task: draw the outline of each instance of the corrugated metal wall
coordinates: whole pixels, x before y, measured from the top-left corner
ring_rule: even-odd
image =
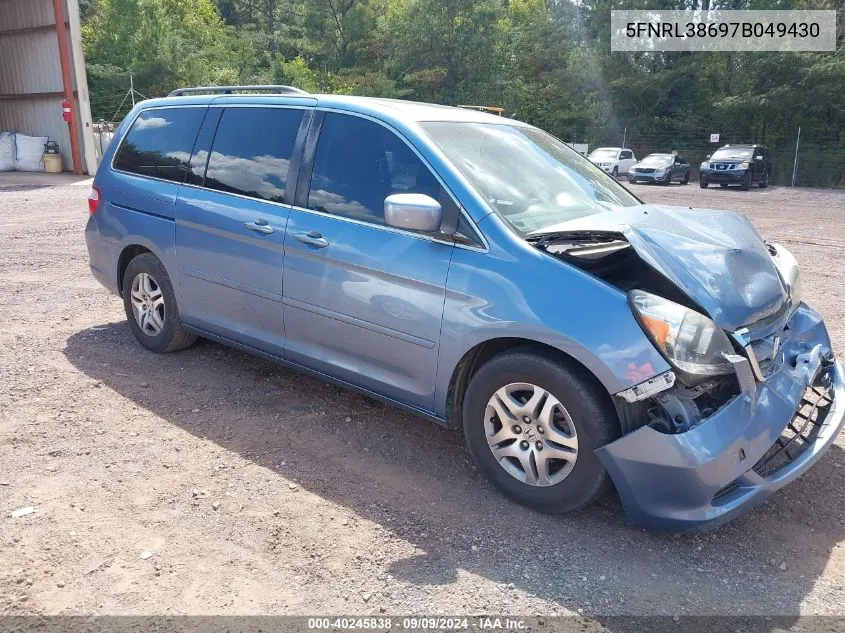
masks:
[[[0,131],[15,130],[29,135],[48,136],[60,144],[65,169],[70,169],[72,165],[69,129],[62,117],[63,86],[52,0],[0,0]],[[86,134],[82,131],[80,142],[85,163]],[[90,131],[90,122],[81,121],[80,130]],[[82,62],[71,51],[71,62],[75,65]],[[73,10],[77,10],[77,0],[67,0]],[[74,91],[77,91],[77,73],[74,71]],[[87,101],[87,86],[83,86],[84,97]],[[80,108],[77,102],[73,109],[79,114]]]

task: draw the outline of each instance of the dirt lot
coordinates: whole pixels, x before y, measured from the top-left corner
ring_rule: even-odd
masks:
[[[842,613],[845,602],[845,437],[804,477],[746,516],[713,533],[688,538],[651,533],[626,526],[617,500],[611,495],[578,515],[558,517],[539,515],[503,500],[469,464],[460,435],[376,402],[215,344],[202,343],[183,353],[160,357],[143,351],[130,336],[119,300],[101,288],[88,271],[84,238],[86,183],[65,186],[0,189],[0,412],[0,613],[201,614],[453,613],[494,612],[516,614],[753,614]],[[737,210],[749,215],[765,236],[792,248],[804,268],[804,296],[825,315],[837,349],[845,352],[845,250],[845,193],[780,189],[741,191],[640,185],[634,188],[646,201]],[[12,518],[12,510],[34,506],[33,514]]]

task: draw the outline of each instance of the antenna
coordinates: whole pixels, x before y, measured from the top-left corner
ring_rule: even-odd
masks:
[[[131,98],[133,108],[136,104],[135,95],[146,101],[147,97],[138,91],[134,89],[134,78],[132,72],[129,72],[130,84],[129,90],[125,94],[120,104],[111,118],[112,123],[114,121],[116,116],[123,107],[127,100]]]

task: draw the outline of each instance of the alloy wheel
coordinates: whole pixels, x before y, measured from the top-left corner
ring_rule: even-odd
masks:
[[[165,323],[165,305],[163,293],[159,284],[150,274],[141,272],[133,280],[130,292],[130,300],[135,320],[142,332],[150,336],[157,336],[162,330]]]
[[[550,486],[560,483],[572,472],[578,456],[578,437],[572,418],[557,398],[541,387],[528,383],[511,383],[499,389],[489,399],[486,409],[484,425],[488,446],[501,467],[517,480],[532,486]]]

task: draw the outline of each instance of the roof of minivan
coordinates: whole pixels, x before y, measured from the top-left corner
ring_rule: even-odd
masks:
[[[407,121],[450,121],[496,123],[503,124],[526,125],[516,120],[479,111],[435,104],[384,98],[321,94],[311,95],[240,94],[222,95],[218,94],[200,95],[189,94],[184,96],[166,97],[142,102],[142,107],[188,105],[229,104],[277,104],[294,105],[298,104],[364,113],[382,117],[401,119]]]

